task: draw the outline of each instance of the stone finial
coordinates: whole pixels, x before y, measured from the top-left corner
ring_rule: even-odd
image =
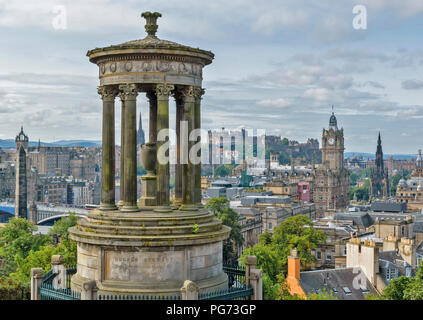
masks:
[[[298,252],[296,248],[292,249],[291,250],[291,257],[293,258],[297,258],[298,256]]]
[[[156,38],[156,34],[158,27],[157,23],[157,19],[162,16],[161,13],[155,12],[153,13],[148,11],[142,13],[141,16],[142,17],[146,19],[146,22],[145,29],[148,35],[148,36]]]
[[[51,264],[54,265],[59,265],[64,264],[64,259],[62,255],[53,255],[51,258]]]
[[[245,264],[248,265],[252,265],[256,266],[257,264],[257,257],[255,256],[247,256],[245,260]]]
[[[198,286],[194,282],[190,280],[186,280],[184,283],[182,289],[181,287],[182,300],[198,300],[198,294],[199,290]]]

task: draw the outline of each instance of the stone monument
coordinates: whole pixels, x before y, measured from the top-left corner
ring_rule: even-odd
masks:
[[[102,121],[102,184],[101,203],[99,209],[91,212],[86,219],[79,220],[77,226],[70,229],[70,237],[77,242],[77,272],[72,278],[72,289],[80,292],[84,283],[96,281],[99,294],[119,294],[126,295],[137,294],[170,295],[179,294],[181,288],[186,280],[194,281],[200,292],[227,288],[227,277],[222,268],[222,241],[229,236],[230,229],[201,205],[201,163],[192,162],[187,153],[200,139],[188,142],[188,149],[181,141],[186,134],[181,128],[182,120],[188,127],[188,134],[201,126],[200,116],[201,98],[205,91],[201,88],[203,67],[211,63],[215,55],[211,52],[156,38],[160,13],[144,12],[141,16],[146,19],[147,36],[143,39],[91,50],[87,54],[91,62],[98,65],[100,82],[98,90],[103,102]],[[136,101],[138,93],[145,93],[149,102],[149,142],[143,145],[141,152],[142,161],[148,173],[143,179],[143,195],[137,200],[136,165]],[[180,162],[176,168],[175,202],[171,205],[169,199],[169,173],[168,152],[161,152],[168,142],[167,130],[169,126],[169,96],[176,100],[176,112],[177,158]],[[121,101],[122,123],[121,202],[118,209],[115,203],[115,99],[118,95]],[[187,159],[187,163],[183,163],[182,159]]]

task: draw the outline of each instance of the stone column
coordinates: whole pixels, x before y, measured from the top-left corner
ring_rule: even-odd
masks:
[[[169,169],[169,163],[168,159],[169,149],[165,153],[160,149],[164,144],[168,144],[169,139],[168,134],[166,135],[164,130],[169,129],[169,96],[175,85],[163,83],[165,84],[157,84],[156,88],[157,104],[157,205],[167,207],[169,206],[169,178],[170,174]]]
[[[194,127],[195,102],[194,93],[194,88],[191,86],[185,86],[182,91],[184,108],[183,120],[187,122],[187,127],[188,133],[183,136],[183,141],[187,146],[181,145],[181,158],[185,158],[185,163],[182,164],[182,188],[183,204],[180,209],[195,209],[194,200],[195,175],[194,171],[194,167],[189,158],[189,151],[193,147],[193,142],[189,140],[189,135]],[[184,140],[188,139],[188,141]]]
[[[182,173],[183,168],[181,162],[181,122],[183,119],[184,107],[183,102],[183,98],[180,90],[175,92],[176,112],[176,127],[175,125],[176,133],[176,154],[175,175],[175,198],[174,205],[179,207],[182,203],[182,197],[183,199],[182,190],[182,179],[183,171]]]
[[[150,106],[149,113],[149,142],[156,142],[157,140],[157,97],[155,91],[148,91],[146,95],[149,101]]]
[[[124,171],[125,163],[124,158],[125,160],[124,153],[124,148],[125,142],[124,144],[125,128],[125,104],[123,100],[121,102],[121,143],[120,164],[120,199],[117,206],[122,207],[123,205],[123,200],[125,196],[124,185],[125,187],[124,178]]]
[[[137,200],[137,177],[136,172],[137,168],[136,149],[136,108],[137,86],[134,84],[124,84],[119,86],[120,94],[121,99],[125,105],[125,109],[124,120],[125,124],[124,141],[124,159],[125,163],[124,170],[124,194],[123,205],[121,210],[126,211],[138,211]]]
[[[102,182],[101,199],[100,210],[116,210],[117,208],[115,204],[115,129],[114,122],[115,118],[114,109],[114,104],[115,98],[118,92],[116,88],[112,86],[100,86],[97,92],[101,95],[103,102],[102,136]]]
[[[200,163],[194,165],[195,180],[194,185],[194,203],[200,207],[202,207],[201,198],[202,197],[201,190],[201,136],[198,136],[196,143],[200,143],[200,148],[197,154],[200,158]],[[200,87],[194,87],[194,96],[195,100],[194,109],[194,129],[201,130],[201,97],[206,91]]]
[[[40,287],[43,277],[43,272],[42,268],[32,268],[30,273],[31,281],[31,300],[40,300]]]

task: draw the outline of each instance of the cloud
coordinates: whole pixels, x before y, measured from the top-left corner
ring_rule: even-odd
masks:
[[[274,107],[282,109],[286,107],[290,106],[290,103],[284,99],[282,98],[278,98],[280,99],[269,99],[261,100],[257,102],[257,105],[267,107]]]
[[[415,90],[422,89],[423,87],[423,81],[414,79],[409,79],[411,80],[406,80],[402,82],[402,88],[406,90]]]

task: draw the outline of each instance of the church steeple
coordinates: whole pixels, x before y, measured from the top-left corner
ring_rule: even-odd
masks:
[[[140,111],[139,118],[139,122],[137,134],[137,145],[144,144],[145,144],[145,137],[144,130],[142,128],[142,118],[141,113]]]

